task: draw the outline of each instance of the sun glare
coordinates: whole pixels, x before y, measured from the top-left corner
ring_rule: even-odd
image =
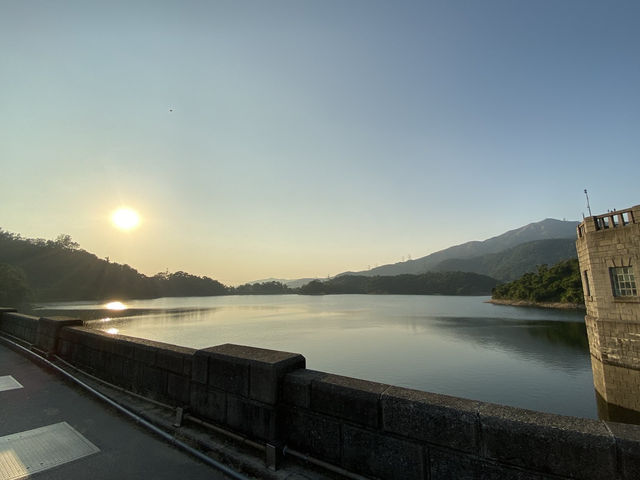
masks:
[[[111,310],[123,310],[128,309],[126,305],[119,301],[112,301],[114,302],[110,302],[105,305],[105,308]]]
[[[137,212],[129,208],[125,207],[122,207],[113,212],[111,219],[114,226],[122,230],[131,230],[135,228],[139,225],[140,221],[139,216]]]

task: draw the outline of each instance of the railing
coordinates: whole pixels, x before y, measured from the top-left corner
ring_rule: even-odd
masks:
[[[627,210],[615,211],[615,210],[606,214],[593,217],[594,219],[596,230],[600,230],[625,226],[635,222],[632,209],[625,209]]]

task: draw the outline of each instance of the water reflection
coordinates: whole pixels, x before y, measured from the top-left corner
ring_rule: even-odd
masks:
[[[121,302],[119,301],[113,301],[104,305],[105,308],[109,310],[126,310],[127,306]]]
[[[482,303],[487,297],[395,296],[342,295],[311,297],[290,295],[286,296],[223,297],[129,301],[126,315],[111,320],[108,324],[97,322],[93,325],[99,329],[114,328],[123,334],[196,348],[203,348],[224,343],[235,343],[303,353],[310,368],[407,387],[557,413],[595,418],[597,413],[585,331],[581,313],[505,307]],[[143,315],[132,316],[132,311]]]

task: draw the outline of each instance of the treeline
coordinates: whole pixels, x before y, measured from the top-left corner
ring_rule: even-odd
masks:
[[[207,296],[228,294],[229,289],[224,284],[205,276],[200,277],[180,271],[175,273],[163,272],[150,277],[143,274],[128,265],[114,263],[83,250],[67,235],[62,235],[54,240],[32,239],[23,238],[19,235],[0,230],[0,264],[5,264],[0,270],[0,286],[10,277],[19,279],[21,289],[10,294],[5,289],[1,298],[3,304],[16,305],[29,301],[55,301],[151,298],[170,296]]]
[[[452,295],[488,295],[496,285],[498,281],[488,276],[466,272],[430,272],[418,275],[407,274],[392,276],[378,276],[372,277],[356,275],[346,275],[337,277],[324,281],[315,280],[299,288],[297,293],[306,294],[379,294]]]
[[[30,239],[0,229],[0,305],[18,306],[31,302],[66,301],[101,301],[111,299],[139,299],[165,297],[188,296],[293,294],[409,294],[480,295],[489,294],[498,281],[487,276],[474,273],[452,272],[430,272],[425,274],[369,277],[350,275],[340,276],[324,281],[313,281],[299,288],[291,288],[282,283],[274,281],[229,287],[209,277],[192,275],[182,271],[172,273],[162,272],[152,276],[146,276],[128,265],[110,262],[84,250],[67,235],[61,235],[54,240]]]
[[[549,268],[546,264],[539,266],[536,273],[527,273],[517,280],[495,287],[492,292],[492,298],[499,300],[516,300],[537,303],[551,303],[555,302],[577,304],[584,304],[584,299],[579,266],[577,259],[562,261]]]

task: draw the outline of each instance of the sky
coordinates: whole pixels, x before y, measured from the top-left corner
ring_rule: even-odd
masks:
[[[571,0],[402,1],[350,0],[120,2],[1,0],[0,17],[0,228],[26,237],[51,239],[67,233],[86,250],[152,275],[165,270],[207,275],[231,286],[262,278],[322,277],[415,258],[470,240],[482,240],[545,218],[578,220],[588,213],[583,189],[588,188],[593,214],[640,204],[640,2]],[[137,229],[122,231],[110,224],[111,213],[122,204],[136,210],[142,219]]]

